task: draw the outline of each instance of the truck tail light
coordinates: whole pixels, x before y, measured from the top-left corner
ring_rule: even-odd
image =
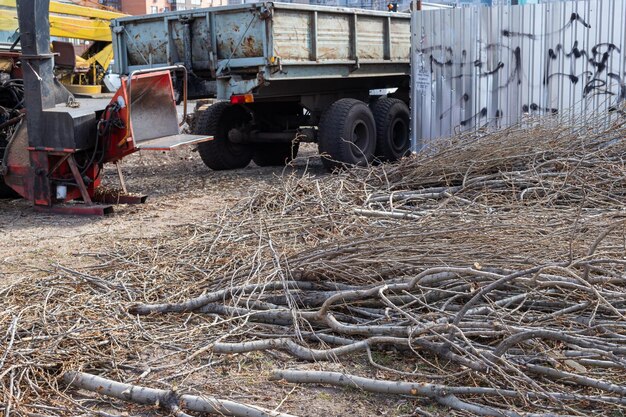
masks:
[[[252,94],[245,94],[243,95],[232,95],[230,99],[231,104],[241,104],[250,103],[254,102],[254,98]]]

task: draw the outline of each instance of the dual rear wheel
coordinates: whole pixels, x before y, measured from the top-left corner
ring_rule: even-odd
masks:
[[[408,154],[410,146],[408,106],[401,100],[384,97],[377,100],[371,107],[359,100],[347,98],[336,101],[323,113],[319,125],[318,137],[319,149],[324,166],[331,171],[349,166],[365,166],[377,161],[395,161]],[[194,124],[194,133],[213,136],[213,140],[200,143],[198,147],[199,154],[206,165],[213,170],[236,169],[246,167],[252,160],[259,166],[283,166],[297,156],[299,144],[295,142],[279,142],[254,144],[234,142],[228,133],[234,130],[246,130],[252,122],[252,115],[243,107],[224,102],[218,102],[199,113]]]
[[[376,150],[375,153],[376,157],[382,161],[396,161],[409,154],[410,150],[409,109],[405,103],[398,99],[384,97],[377,100],[373,106],[372,110],[375,118],[377,130]]]
[[[395,161],[410,153],[409,118],[409,110],[405,103],[397,99],[384,97],[377,100],[371,108],[361,101],[354,99],[341,99],[332,104],[322,116],[319,128],[319,149],[324,164],[327,169],[332,170],[343,168],[347,166],[365,166],[375,161]]]
[[[213,136],[213,140],[203,142],[198,145],[198,151],[205,165],[214,170],[225,170],[243,168],[253,161],[259,166],[279,166],[284,165],[293,159],[297,154],[299,148],[298,143],[285,142],[256,144],[236,143],[229,138],[229,132],[233,129],[244,129],[253,119],[246,109],[240,106],[232,105],[228,102],[217,102],[199,113],[194,124],[194,134]]]

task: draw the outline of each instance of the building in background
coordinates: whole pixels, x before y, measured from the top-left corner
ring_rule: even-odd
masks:
[[[388,10],[387,5],[391,2],[388,0],[280,0],[281,2],[288,3],[307,4],[325,6],[347,7],[367,9],[368,10]],[[227,4],[232,5],[247,3],[254,3],[259,0],[227,0]],[[409,5],[410,0],[393,1],[399,5],[405,2]]]
[[[407,12],[409,11],[412,0],[280,0],[281,2],[290,3],[307,4],[323,6],[348,7],[353,8],[359,8],[368,10],[391,11],[390,4],[399,12]],[[425,9],[455,7],[459,5],[464,0],[424,0],[422,3]],[[227,4],[232,5],[247,3],[255,3],[259,0],[227,0]]]
[[[192,10],[198,8],[251,3],[256,3],[261,0],[66,0],[69,2],[90,7],[104,7],[117,10],[130,15],[137,15],[161,13],[171,11]],[[395,4],[397,11],[408,11],[412,0],[278,0],[287,3],[292,3],[360,8],[365,9],[387,11],[389,4]],[[543,3],[563,0],[423,0],[423,4],[428,6],[424,8],[453,7],[461,7],[475,5],[481,5],[485,6],[515,4]]]
[[[98,3],[108,8],[113,9],[120,11],[121,11],[122,6],[121,4],[122,0],[99,0]]]
[[[132,15],[139,15],[161,13],[171,11],[191,10],[199,8],[220,6],[227,4],[227,0],[98,0],[104,4],[108,2],[119,2],[121,6],[120,10],[124,13]]]
[[[122,0],[54,0],[59,2],[77,5],[94,8],[114,10],[121,11],[121,4]]]

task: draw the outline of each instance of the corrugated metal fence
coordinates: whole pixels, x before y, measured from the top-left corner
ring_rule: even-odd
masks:
[[[487,126],[502,126],[518,122],[524,114],[553,114],[557,117],[574,118],[583,113],[608,111],[623,105],[626,99],[626,31],[626,0],[590,0],[519,6],[477,7],[432,11],[412,12],[412,116],[416,150],[433,138],[448,136],[457,131]]]

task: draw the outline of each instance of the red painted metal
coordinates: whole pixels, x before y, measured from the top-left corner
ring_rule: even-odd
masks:
[[[170,68],[146,73],[135,73],[131,80],[123,78],[121,88],[116,92],[106,107],[94,101],[84,107],[92,108],[99,119],[93,121],[92,127],[97,123],[95,138],[80,138],[83,149],[51,146],[44,142],[31,145],[27,129],[27,117],[16,117],[7,122],[18,126],[5,152],[6,165],[0,173],[4,182],[24,198],[32,201],[37,210],[51,213],[101,215],[112,212],[112,204],[140,204],[146,201],[147,196],[113,192],[99,189],[103,164],[115,162],[141,149],[170,149],[181,144],[195,143],[213,138],[180,134]],[[0,56],[19,59],[20,53],[9,53]],[[54,143],[72,143],[58,140]]]
[[[1,128],[17,125],[8,141],[3,137],[3,153],[0,167],[3,183],[34,203],[36,209],[55,213],[88,214],[102,215],[112,211],[111,205],[96,205],[95,200],[134,203],[145,202],[145,196],[116,195],[114,200],[111,193],[97,192],[104,163],[117,161],[138,150],[137,142],[180,134],[170,71],[180,67],[141,71],[124,80],[121,87],[105,108],[102,100],[84,100],[80,110],[68,105],[74,98],[67,90],[58,84],[53,76],[54,56],[50,50],[49,15],[49,1],[21,0],[17,9],[20,32],[21,51],[0,53],[4,66],[19,70],[19,63],[29,67],[29,71],[12,74],[23,79],[24,88],[17,91],[24,96],[15,100],[27,113],[25,119],[12,112]],[[186,80],[184,94],[186,107]],[[72,51],[70,62],[75,57]],[[56,43],[66,47],[72,45]]]
[[[111,101],[111,103],[103,115],[103,120],[108,121],[115,121],[110,133],[110,138],[106,141],[105,154],[105,160],[108,162],[115,162],[132,153],[138,150],[129,109],[129,100],[134,99],[128,95],[128,80],[123,78],[121,87],[116,93]],[[133,83],[137,84],[140,80],[144,81],[149,80],[151,90],[155,91],[164,89],[168,91],[172,101],[174,101],[174,91],[170,73],[169,71],[160,71],[146,74],[138,74],[132,77],[131,88]]]
[[[50,196],[51,192],[50,182],[48,177],[49,169],[49,157],[47,152],[39,151],[30,151],[31,173],[33,182],[32,185],[32,195],[31,199],[35,205],[50,206],[52,203]]]
[[[21,135],[13,151],[9,153],[7,160],[7,171],[4,177],[6,183],[24,198],[33,202],[37,210],[44,210],[54,213],[100,215],[112,212],[111,204],[137,204],[144,203],[147,197],[142,195],[130,195],[97,190],[101,182],[102,164],[110,162],[116,162],[128,155],[139,150],[134,139],[135,136],[130,116],[127,80],[123,80],[122,85],[103,112],[98,123],[98,137],[94,139],[94,148],[85,150],[77,149],[60,149],[43,146],[33,147],[28,145],[28,136],[25,123],[19,127],[17,135]],[[134,77],[132,82],[137,83],[140,79],[144,89],[153,92],[159,90],[174,101],[174,92],[169,70],[146,74],[139,74]],[[57,197],[57,187],[65,187],[63,197]],[[81,203],[64,204],[74,200],[82,200]],[[105,203],[100,205],[94,203]]]
[[[67,159],[67,163],[69,167],[72,174],[73,178],[76,182],[76,186],[79,191],[83,201],[87,205],[92,205],[91,197],[76,163],[75,159],[73,154]]]

